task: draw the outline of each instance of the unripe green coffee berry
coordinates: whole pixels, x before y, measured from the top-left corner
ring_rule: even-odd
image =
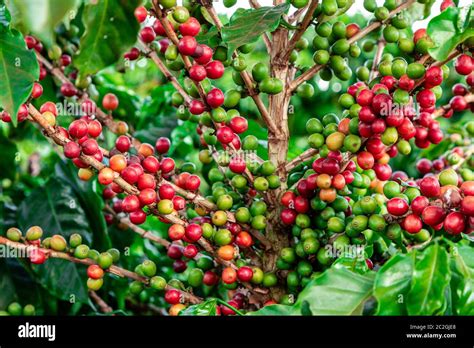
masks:
[[[150,284],[151,288],[155,290],[160,291],[165,289],[167,284],[165,279],[163,277],[159,276],[155,276],[150,279]]]
[[[98,264],[102,269],[106,269],[113,265],[113,258],[111,254],[107,252],[104,252],[100,254],[97,261]]]
[[[317,35],[317,36],[314,37],[312,43],[314,49],[317,50],[328,50],[330,46],[329,42],[327,38],[323,37]]]
[[[27,304],[23,309],[23,316],[34,316],[35,314],[35,307],[33,305],[29,304]]]
[[[410,79],[417,79],[423,77],[425,73],[425,68],[423,64],[414,62],[408,65],[407,70],[407,74]]]
[[[383,33],[384,39],[389,43],[393,43],[398,41],[400,36],[398,29],[391,25],[388,25],[384,28]]]
[[[165,215],[170,214],[174,211],[174,206],[172,201],[167,199],[160,200],[157,206],[158,210],[160,213]]]
[[[313,60],[316,64],[323,65],[327,64],[330,58],[330,55],[328,51],[323,49],[320,49],[315,52],[313,56]]]
[[[342,55],[343,55],[349,51],[350,45],[347,39],[343,38],[336,41],[331,47],[331,51],[333,54]]]
[[[8,313],[13,316],[20,316],[22,313],[22,308],[20,304],[16,302],[12,302],[7,308]]]
[[[34,241],[40,239],[43,235],[43,231],[41,227],[37,226],[31,226],[27,231],[25,236],[28,241]]]
[[[442,171],[439,175],[439,181],[442,186],[451,185],[457,186],[458,182],[458,175],[455,170],[450,168],[451,169],[446,169]]]
[[[204,276],[204,272],[200,269],[198,268],[194,268],[189,272],[187,282],[188,280],[188,284],[193,287],[198,287],[202,285],[203,280]]]
[[[378,21],[383,21],[389,18],[389,10],[385,7],[382,6],[375,9],[374,13],[375,17]]]
[[[187,8],[182,6],[176,6],[172,14],[174,20],[179,23],[183,23],[187,21],[188,20],[190,16],[189,12]]]
[[[51,243],[50,241],[51,246],[51,250],[52,249],[56,251],[64,251],[67,247],[67,243],[64,237],[60,235],[55,235],[51,237]]]
[[[16,242],[20,241],[22,236],[22,232],[17,228],[9,228],[6,233],[6,237],[10,240],[14,242]]]
[[[265,216],[261,215],[257,215],[252,219],[251,224],[252,228],[259,230],[263,230],[266,228],[267,222]]]
[[[82,237],[81,235],[76,233],[77,234],[72,234],[69,239],[69,244],[71,248],[75,248],[80,245],[82,244]]]
[[[332,27],[332,35],[337,39],[341,39],[346,37],[346,25],[342,22],[340,21],[338,21],[334,23]]]
[[[257,177],[254,181],[254,188],[258,191],[264,191],[268,190],[269,186],[269,184],[266,178],[262,177]]]
[[[356,74],[357,78],[361,81],[368,81],[370,76],[370,70],[365,66],[358,66],[356,70]]]
[[[142,264],[142,270],[146,277],[152,277],[156,274],[157,270],[156,264],[153,261],[149,260],[145,260]]]
[[[159,3],[163,8],[168,9],[172,8],[176,6],[176,0],[158,0]]]
[[[138,281],[132,281],[129,286],[129,290],[132,295],[138,295],[144,290],[144,286],[142,282]]]
[[[103,278],[96,279],[88,278],[87,282],[87,286],[90,290],[94,291],[98,291],[103,286],[103,282],[104,282]]]
[[[273,273],[265,273],[263,277],[263,281],[262,282],[263,286],[267,287],[271,287],[275,286],[278,282],[278,280],[277,276]]]
[[[84,259],[88,257],[90,257],[89,254],[90,249],[89,248],[87,245],[83,244],[78,246],[77,246],[74,251],[74,257],[78,258],[79,259]]]
[[[302,98],[309,98],[313,97],[314,93],[314,87],[309,83],[304,83],[297,87],[297,95]]]
[[[356,58],[360,56],[361,52],[361,48],[355,43],[350,45],[349,53],[351,57]]]
[[[399,47],[401,51],[408,54],[413,52],[415,47],[415,46],[412,39],[406,38],[401,38],[398,43],[398,47]]]
[[[365,9],[369,12],[374,12],[376,10],[377,6],[376,0],[364,0],[363,5]]]
[[[331,35],[332,31],[332,25],[328,22],[321,22],[316,28],[316,32],[319,36],[324,37],[328,37]]]

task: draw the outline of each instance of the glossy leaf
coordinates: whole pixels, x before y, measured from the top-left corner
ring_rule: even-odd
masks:
[[[289,4],[284,4],[273,7],[261,7],[257,9],[250,9],[236,12],[227,25],[222,28],[222,38],[224,43],[226,43],[231,53],[237,48],[243,45],[257,41],[260,36],[265,32],[272,32],[278,27],[281,17],[289,8]]]
[[[375,278],[374,287],[374,295],[378,303],[377,315],[406,315],[406,307],[405,303],[407,294],[409,290],[413,274],[415,259],[415,253],[410,254],[400,254],[395,256],[385,263],[378,271]]]
[[[14,19],[16,25],[20,25],[28,32],[33,34],[43,42],[47,47],[53,44],[55,36],[55,28],[65,19],[69,20],[75,17],[77,12],[77,8],[80,4],[80,0],[10,0],[11,5],[16,9]]]
[[[0,28],[0,105],[11,115],[14,126],[17,124],[17,114],[20,106],[27,100],[31,93],[34,82],[38,79],[39,73],[39,66],[35,55],[33,51],[27,49],[26,45],[22,36],[18,31],[10,29],[8,25],[9,14],[4,4],[0,6],[0,22],[2,25]]]
[[[249,315],[260,316],[280,316],[301,315],[301,312],[297,311],[293,306],[283,305],[268,305],[257,311],[248,313]]]
[[[412,283],[409,291],[407,295],[407,311],[409,315],[431,315],[440,314],[440,312],[445,306],[445,290],[449,283],[450,277],[450,273],[448,255],[445,249],[437,244],[434,244],[423,251],[420,259],[416,263],[414,271]]]
[[[472,7],[466,11],[456,7],[449,7],[440,14],[432,19],[429,23],[427,29],[428,34],[435,44],[435,47],[429,49],[429,53],[435,60],[442,60],[446,59],[455,47],[469,38],[474,36],[474,27],[471,25]]]
[[[453,258],[451,261],[451,269],[452,273],[451,286],[453,314],[460,315],[474,315],[474,252],[472,248],[467,246],[460,246],[453,251]]]
[[[218,304],[216,299],[212,298],[201,303],[194,305],[190,306],[183,310],[178,314],[181,316],[216,316],[217,314],[217,308]]]
[[[99,1],[90,1],[85,7],[83,14],[83,22],[86,29],[80,41],[80,50],[76,56],[74,62],[80,73],[84,76],[93,74],[110,65],[114,64],[136,41],[139,25],[133,14],[135,8],[139,5],[141,1],[135,0],[103,0]]]

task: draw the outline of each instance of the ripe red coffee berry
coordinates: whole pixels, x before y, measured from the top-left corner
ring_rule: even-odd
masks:
[[[105,95],[102,101],[102,104],[103,108],[109,111],[111,111],[115,110],[118,106],[119,105],[119,101],[116,95],[112,93],[109,93]]]
[[[134,211],[129,214],[129,218],[132,223],[136,225],[140,225],[144,223],[146,220],[147,216],[145,212],[141,209],[137,209],[139,210]]]
[[[420,217],[416,215],[413,214],[407,215],[403,221],[403,227],[407,232],[411,234],[415,234],[419,232],[422,228],[423,225]]]
[[[196,224],[190,224],[186,227],[185,231],[185,235],[191,242],[195,242],[199,240],[201,238],[202,234],[202,229],[200,225]]]
[[[224,96],[223,92],[219,89],[217,88],[213,88],[208,94],[206,99],[208,104],[213,108],[216,108],[221,106],[224,102]]]
[[[237,156],[237,157],[231,159],[230,163],[229,164],[229,169],[234,173],[240,174],[245,172],[246,168],[247,168],[246,163],[246,162],[241,156]]]
[[[169,151],[171,144],[170,140],[168,138],[164,137],[160,137],[156,142],[155,144],[155,148],[158,153],[163,154],[167,153]]]
[[[390,214],[396,216],[401,216],[405,214],[408,210],[409,208],[408,204],[405,199],[400,198],[396,197],[391,199],[387,202],[387,209]]]
[[[164,297],[166,302],[173,305],[173,304],[177,304],[181,302],[181,292],[175,289],[169,289],[171,290],[167,290]]]
[[[86,122],[82,120],[74,120],[70,125],[68,129],[70,136],[74,138],[79,139],[85,137],[88,133],[88,126]]]
[[[420,189],[423,196],[430,197],[437,197],[440,195],[441,191],[440,184],[437,178],[432,176],[428,177],[422,178],[419,184]]]
[[[189,108],[190,113],[194,115],[199,115],[203,113],[206,109],[206,107],[204,103],[200,100],[199,100],[196,99],[191,101]]]
[[[367,89],[363,89],[365,90],[360,91],[356,98],[357,103],[362,106],[370,106],[372,102],[374,95],[374,94],[371,90]]]
[[[76,95],[77,93],[77,89],[73,84],[69,83],[63,83],[60,89],[63,96],[68,97],[72,97]]]
[[[174,209],[177,211],[180,211],[186,208],[186,201],[183,197],[179,196],[174,196],[172,200]]]
[[[161,171],[166,174],[174,170],[175,166],[175,163],[173,159],[171,158],[163,158],[160,164]]]
[[[450,101],[450,105],[453,110],[457,112],[466,110],[468,108],[468,104],[465,99],[464,96],[454,96]]]
[[[178,45],[178,49],[180,53],[184,55],[191,56],[195,53],[198,44],[196,40],[193,36],[184,36],[179,40]]]
[[[82,150],[85,155],[89,155],[90,156],[96,154],[99,150],[99,146],[96,140],[94,139],[88,139],[82,143]]]
[[[121,175],[124,180],[133,185],[133,184],[137,183],[138,180],[140,175],[138,171],[134,168],[130,166],[127,167],[121,171]]]
[[[190,191],[195,191],[199,189],[201,181],[198,175],[191,175],[187,178],[186,183],[186,189]]]
[[[365,170],[370,169],[374,166],[374,159],[373,155],[369,152],[365,151],[361,151],[357,156],[357,162],[360,167]]]
[[[156,34],[152,27],[144,27],[140,32],[140,36],[141,40],[145,43],[150,43],[154,41],[156,37]]]
[[[474,65],[472,57],[466,54],[461,54],[463,55],[459,56],[455,63],[455,68],[458,73],[462,75],[469,75],[474,69]]]
[[[151,188],[145,188],[147,189],[143,189],[138,196],[141,204],[143,206],[149,205],[155,203],[157,198],[157,195],[155,190]]]
[[[198,248],[194,245],[190,244],[185,247],[183,251],[183,256],[190,259],[195,258],[198,253]]]
[[[469,216],[474,216],[474,196],[465,196],[461,202],[461,212],[466,215]]]
[[[190,78],[194,81],[199,82],[205,79],[207,76],[206,68],[204,66],[200,65],[193,65],[189,70],[189,74]]]
[[[240,134],[244,132],[248,129],[248,122],[244,117],[240,116],[236,116],[231,119],[229,124],[232,129],[236,134]]]
[[[140,6],[136,8],[134,12],[134,15],[138,22],[141,23],[145,21],[147,17],[148,13],[147,9],[144,6]]]
[[[225,69],[223,63],[217,60],[207,63],[206,68],[207,76],[211,79],[218,79],[222,77],[224,73]]]
[[[450,212],[446,217],[444,223],[444,228],[446,232],[452,235],[457,235],[461,233],[465,230],[466,226],[465,219],[464,215],[459,212]]]
[[[441,68],[436,66],[434,66],[427,69],[425,75],[425,83],[429,89],[430,88],[437,86],[441,84],[443,80],[443,72]]]
[[[42,250],[38,249],[34,249],[30,251],[29,256],[30,262],[33,264],[38,264],[36,265],[44,264],[44,263],[46,260],[46,255]]]
[[[103,269],[99,266],[94,264],[95,265],[90,265],[87,270],[87,276],[90,278],[95,279],[99,279],[103,278],[104,274],[104,273]]]
[[[199,44],[197,49],[201,53],[199,57],[195,57],[195,62],[199,64],[204,65],[208,64],[211,60],[214,52],[213,51],[209,46],[203,44]]]
[[[227,127],[228,126],[224,126],[220,128],[219,128],[216,133],[217,139],[223,144],[228,144],[232,141],[234,137],[234,133],[231,128]]]
[[[425,174],[429,173],[432,169],[432,163],[430,160],[426,159],[422,158],[424,159],[421,159],[417,162],[416,167],[419,172],[424,175]]]
[[[43,88],[41,84],[35,82],[33,86],[33,91],[32,89],[31,97],[35,99],[39,98],[43,93]]]
[[[149,156],[142,161],[142,165],[144,169],[145,170],[149,173],[153,174],[157,172],[160,168],[160,164],[157,158],[153,156]]]
[[[76,143],[71,141],[64,145],[64,154],[67,158],[72,159],[77,158],[80,156],[81,150],[80,146]]]
[[[297,216],[297,212],[295,210],[286,208],[288,209],[283,209],[280,215],[281,221],[286,225],[290,225],[294,224],[295,221]]]
[[[430,108],[434,106],[436,102],[436,98],[434,92],[428,89],[425,89],[417,93],[416,98],[417,102],[419,103],[422,108]]]
[[[437,225],[443,222],[446,215],[446,214],[445,210],[441,207],[437,206],[428,206],[423,210],[422,214],[422,218],[423,222],[432,227]]]
[[[238,279],[242,282],[248,282],[252,279],[253,275],[253,272],[251,268],[247,266],[243,266],[238,269],[237,274]]]
[[[140,207],[140,201],[138,197],[133,195],[127,195],[122,201],[122,210],[129,213],[138,210]]]
[[[187,21],[179,26],[179,30],[182,35],[185,36],[195,36],[199,34],[201,27],[200,23],[199,22],[196,18],[192,17],[190,17]]]

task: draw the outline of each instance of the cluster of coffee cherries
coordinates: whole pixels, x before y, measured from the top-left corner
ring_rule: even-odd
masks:
[[[459,173],[464,181],[470,181],[474,180],[474,173],[471,168],[474,168],[474,161],[471,154],[462,147],[457,146],[443,155],[436,159],[432,160],[424,158],[417,161],[416,166],[417,170],[420,174],[425,175],[430,173],[434,174],[438,174],[444,169],[450,166],[458,165],[460,163],[466,164],[459,169]]]
[[[24,236],[21,230],[15,227],[9,228],[6,232],[6,238],[14,242],[22,242],[30,246],[34,246],[36,248],[30,248],[28,256],[31,263],[38,265],[44,264],[47,260],[49,256],[48,250],[67,253],[72,257],[82,260],[89,259],[97,263],[87,269],[89,278],[87,284],[91,290],[96,290],[100,289],[103,283],[103,270],[110,268],[113,264],[118,262],[120,257],[120,252],[116,249],[110,249],[106,252],[100,253],[96,250],[83,243],[82,235],[76,233],[69,236],[69,243],[62,235],[56,234],[49,237],[43,238],[43,229],[39,226],[32,226],[26,232]]]
[[[33,304],[27,304],[24,306],[17,302],[13,302],[9,304],[5,310],[0,310],[0,316],[35,316],[36,314],[36,310]]]
[[[389,181],[384,187],[384,193],[388,197],[387,208],[388,213],[397,218],[403,229],[410,234],[423,234],[429,236],[430,231],[438,231],[442,229],[449,235],[458,235],[462,233],[468,234],[474,232],[474,181],[463,181],[454,169],[445,169],[438,175],[427,175],[416,182],[421,194],[415,197],[410,198],[403,192],[399,192],[400,185]],[[406,189],[413,189],[413,186]]]

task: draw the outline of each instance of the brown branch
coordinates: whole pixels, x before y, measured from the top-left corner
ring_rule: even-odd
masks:
[[[113,312],[113,309],[94,291],[90,290],[89,293],[90,296],[99,307],[100,311],[104,313],[109,313]]]
[[[311,2],[301,23],[298,30],[295,32],[290,41],[286,52],[282,58],[286,60],[289,57],[295,46],[304,34],[311,22],[313,18],[313,14],[318,6],[319,2],[318,0],[311,0]]]
[[[275,123],[268,111],[265,105],[261,99],[259,95],[253,86],[254,83],[251,77],[247,71],[243,70],[240,74],[242,78],[250,96],[254,101],[260,113],[268,128],[272,132],[276,132],[277,128]],[[211,2],[206,2],[205,6],[209,14],[213,20],[218,30],[221,31],[223,26]],[[267,50],[271,50],[271,44],[268,38],[264,36],[264,40],[267,46]],[[236,58],[237,56],[236,52],[233,52],[233,57]]]
[[[378,41],[377,48],[373,61],[371,70],[369,76],[369,81],[371,81],[375,78],[377,77],[378,73],[378,69],[377,69],[383,55],[384,47],[385,49],[386,41],[382,38],[381,37]]]
[[[309,80],[325,66],[315,65],[311,67],[311,68],[294,80],[291,83],[288,90],[288,93],[292,93],[299,85]],[[387,21],[377,21],[372,23],[360,31],[348,40],[349,44],[352,44],[369,34],[383,25]],[[404,10],[417,1],[415,0],[407,0],[389,13],[389,18],[386,20],[388,21],[395,15]]]
[[[311,148],[310,148],[286,164],[285,168],[286,172],[289,172],[295,168],[300,164],[310,159],[319,153],[319,150]]]

